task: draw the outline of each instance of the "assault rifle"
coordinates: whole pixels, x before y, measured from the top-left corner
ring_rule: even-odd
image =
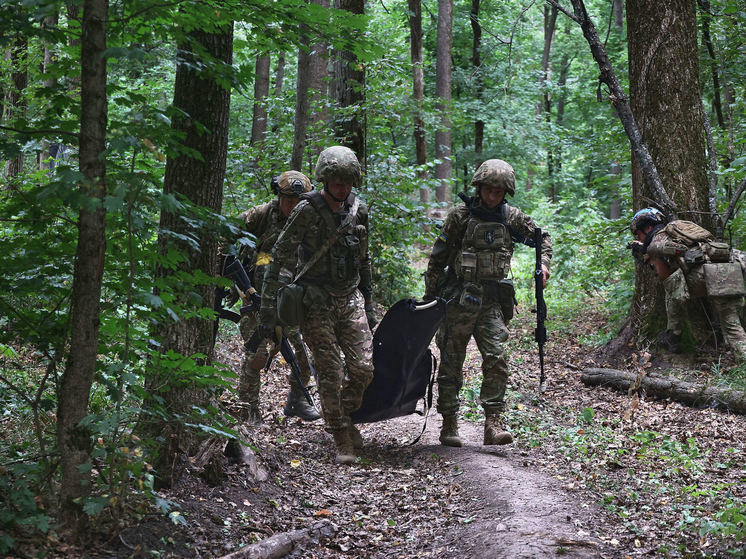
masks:
[[[546,391],[546,381],[544,363],[544,345],[547,339],[545,323],[547,314],[547,310],[543,294],[544,286],[544,276],[542,268],[542,232],[541,228],[537,227],[534,234],[534,241],[536,253],[536,263],[534,276],[535,286],[536,310],[537,324],[535,330],[535,339],[539,348],[540,370],[540,377],[539,390],[541,394]]]
[[[640,263],[644,263],[644,256],[646,252],[646,248],[642,242],[636,241],[632,241],[627,244],[626,248],[632,251],[633,258]]]
[[[253,287],[249,278],[240,260],[234,259],[231,263],[223,268],[223,276],[233,280],[241,298],[245,303],[246,299],[250,302],[240,308],[240,314],[224,309],[220,310],[220,318],[225,318],[234,322],[239,323],[241,317],[250,313],[259,311],[261,304],[261,296]],[[293,374],[303,392],[305,397],[310,404],[315,407],[314,401],[302,380],[300,365],[286,336],[282,334],[279,346],[279,351],[290,367]],[[257,328],[245,345],[246,349],[255,353],[263,339],[260,335]],[[306,353],[306,358],[314,378],[318,376]],[[275,353],[271,353],[265,365],[265,370],[269,368]],[[276,337],[273,342],[277,343]]]

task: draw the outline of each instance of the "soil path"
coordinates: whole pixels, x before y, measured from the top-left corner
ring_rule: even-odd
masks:
[[[438,444],[439,415],[428,419],[427,428],[417,448],[420,453],[434,453],[453,463],[454,475],[463,488],[462,497],[469,501],[468,509],[462,512],[467,516],[439,542],[438,556],[444,558],[472,558],[489,559],[567,557],[584,558],[614,556],[613,550],[606,549],[603,542],[592,536],[588,528],[598,522],[599,512],[597,505],[584,502],[576,496],[562,489],[560,481],[534,469],[523,465],[522,453],[511,446],[502,447],[482,445],[482,422],[461,421],[459,427],[464,446],[460,448],[446,447]],[[397,422],[408,432],[416,431],[422,420],[415,415],[392,421],[391,430]]]

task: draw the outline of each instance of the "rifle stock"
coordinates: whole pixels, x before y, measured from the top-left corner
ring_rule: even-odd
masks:
[[[534,241],[536,253],[536,263],[534,275],[537,323],[535,329],[535,341],[537,342],[539,350],[540,372],[539,390],[542,394],[546,388],[546,379],[544,363],[544,345],[547,339],[545,323],[547,312],[543,294],[543,283],[544,279],[542,267],[542,232],[541,228],[537,227],[534,234]]]

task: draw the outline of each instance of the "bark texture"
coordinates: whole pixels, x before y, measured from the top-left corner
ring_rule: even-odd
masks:
[[[438,0],[438,9],[437,39],[436,56],[436,110],[440,116],[440,121],[435,133],[435,148],[436,158],[440,160],[435,169],[436,178],[440,179],[440,183],[436,188],[436,200],[441,203],[450,200],[450,192],[449,183],[452,169],[451,152],[451,129],[450,112],[452,95],[451,90],[452,81],[451,62],[453,7],[453,0]]]
[[[425,126],[423,116],[424,84],[423,63],[423,41],[421,0],[408,0],[410,36],[410,48],[413,76],[413,131],[417,166],[424,166],[427,161],[427,150]],[[420,186],[420,201],[424,204],[428,204],[430,200],[430,190],[428,185]],[[417,176],[424,181],[428,175],[427,170],[423,168]]]
[[[365,147],[364,114],[365,90],[365,70],[353,52],[345,50],[339,52],[335,64],[335,72],[336,98],[341,114],[336,118],[335,132],[341,143],[354,151],[364,167],[366,154]],[[364,13],[364,0],[335,0],[335,7],[359,15]]]
[[[709,213],[707,167],[703,118],[700,95],[695,0],[677,0],[661,3],[650,0],[626,0],[628,32],[630,85],[630,104],[643,140],[647,147],[663,186],[677,208],[679,218],[695,221],[709,230],[713,230],[713,220]],[[659,280],[648,269],[638,266],[636,277],[636,292],[632,308],[633,331],[640,336],[651,336],[662,328],[658,317],[665,316],[662,287]],[[633,159],[632,172],[634,209],[639,210],[659,198],[644,179],[639,162]],[[706,321],[698,307],[689,308],[695,337]]]
[[[662,399],[670,399],[692,407],[703,408],[716,408],[726,410],[733,413],[746,414],[746,392],[687,382],[672,377],[660,376],[644,376],[639,387],[649,396]],[[635,385],[637,375],[630,372],[612,369],[598,368],[584,369],[580,381],[589,386],[598,386],[607,387],[620,391],[627,392],[631,386]]]
[[[80,533],[84,530],[86,516],[82,510],[82,503],[74,501],[90,493],[90,470],[81,471],[79,467],[91,463],[91,433],[79,423],[88,413],[89,396],[96,367],[100,318],[100,299],[106,247],[104,197],[106,193],[105,160],[102,156],[106,146],[107,110],[106,79],[106,63],[102,56],[106,48],[106,25],[108,10],[108,0],[86,0],[83,5],[81,53],[81,114],[79,144],[80,170],[84,178],[80,186],[82,198],[91,200],[90,204],[80,209],[71,303],[71,326],[69,355],[60,383],[57,413],[57,440],[62,480],[60,490],[61,520],[66,527]]]
[[[191,49],[185,44],[179,46],[184,63],[177,66],[173,104],[185,115],[173,121],[173,128],[185,134],[183,144],[189,151],[168,158],[164,181],[164,193],[185,196],[193,204],[217,213],[221,210],[227,151],[230,92],[217,82],[213,76],[200,74]],[[176,247],[187,259],[174,269],[159,265],[156,271],[157,277],[166,279],[180,273],[200,271],[212,277],[217,274],[217,236],[208,226],[195,229],[184,217],[196,217],[164,210],[161,214],[159,248],[161,255]],[[162,484],[171,485],[179,476],[177,457],[182,453],[192,454],[196,451],[199,440],[195,433],[185,430],[182,420],[173,419],[166,422],[154,421],[145,423],[145,435],[162,437],[163,443],[154,462]],[[182,318],[178,321],[160,325],[161,348],[165,352],[172,350],[186,357],[196,353],[211,356],[213,342],[213,320],[199,317]],[[193,405],[205,405],[207,397],[205,389],[189,384],[170,387],[168,373],[156,370],[150,391],[161,391],[169,417],[188,416]],[[189,39],[200,44],[216,60],[231,64],[233,31],[231,24],[227,24],[221,33],[190,32]],[[175,293],[175,298],[187,312],[213,306],[214,287],[210,285],[188,286],[186,293]],[[178,235],[196,238],[200,249],[178,240]],[[199,293],[197,300],[191,295],[191,291]]]
[[[269,92],[270,57],[267,53],[257,56],[255,66],[254,99],[251,137],[250,144],[253,146],[259,146],[264,142],[267,130],[267,111],[265,102]]]

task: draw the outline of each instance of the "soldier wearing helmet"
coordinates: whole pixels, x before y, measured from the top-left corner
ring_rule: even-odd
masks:
[[[312,354],[318,376],[318,387],[326,430],[332,434],[337,449],[336,462],[346,464],[355,462],[355,449],[363,446],[362,436],[350,419],[350,414],[360,407],[365,389],[373,378],[371,328],[375,327],[372,302],[371,264],[368,248],[368,209],[351,190],[361,185],[362,173],[358,159],[350,149],[342,146],[335,146],[324,150],[319,156],[315,172],[316,180],[323,184],[323,190],[305,194],[291,215],[274,247],[272,261],[266,272],[260,319],[262,329],[270,333],[275,327],[278,293],[282,287],[291,284],[301,286],[304,320],[301,329]]]
[[[506,161],[491,159],[481,164],[470,183],[475,187],[476,196],[461,196],[465,203],[450,210],[432,250],[425,275],[425,300],[439,296],[449,301],[447,317],[437,336],[441,359],[438,375],[438,410],[443,418],[440,439],[441,445],[462,446],[458,430],[459,393],[463,383],[462,369],[468,343],[473,335],[481,354],[483,377],[480,394],[485,420],[483,444],[488,445],[504,445],[512,442],[512,436],[503,426],[499,415],[504,411],[504,398],[508,375],[508,367],[503,344],[509,336],[507,325],[513,314],[514,298],[510,267],[515,242],[533,238],[536,227],[530,217],[517,208],[506,203],[505,196],[515,194],[515,176],[513,168]],[[549,265],[552,255],[551,237],[544,231],[542,241],[542,267],[544,284],[549,277]]]
[[[301,195],[312,190],[311,182],[304,174],[296,171],[286,171],[272,178],[271,189],[277,198],[248,210],[240,214],[245,230],[256,237],[255,251],[244,250],[238,255],[244,262],[254,288],[261,293],[264,271],[271,260],[271,250],[290,214],[299,201]],[[242,410],[242,418],[256,424],[261,423],[260,395],[261,371],[267,360],[268,352],[265,344],[260,344],[255,352],[247,348],[243,359],[239,384],[239,398],[245,406]],[[289,375],[290,388],[283,411],[285,415],[291,417],[296,416],[305,421],[314,421],[320,418],[320,414],[306,399],[302,388],[294,376]],[[309,383],[311,373],[302,340],[297,330],[284,332],[294,349],[301,369],[301,379],[305,385]],[[252,336],[257,323],[249,317],[245,316],[241,318],[240,329],[245,344]]]
[[[727,243],[716,241],[710,232],[691,221],[677,220],[667,223],[662,213],[655,208],[644,208],[635,213],[630,224],[630,230],[635,240],[630,246],[634,253],[641,256],[640,260],[651,267],[663,282],[667,320],[667,329],[658,335],[658,342],[661,347],[674,353],[681,353],[683,326],[687,319],[686,303],[692,298],[707,297],[718,316],[723,335],[741,361],[746,357],[746,335],[740,321],[739,312],[743,305],[744,288],[742,271]]]

